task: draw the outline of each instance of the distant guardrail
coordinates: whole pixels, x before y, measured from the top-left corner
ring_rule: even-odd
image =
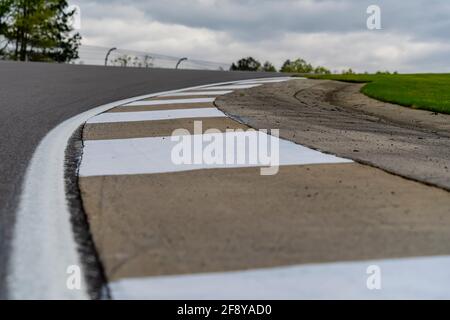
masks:
[[[178,57],[170,56],[148,52],[129,50],[118,48],[114,48],[107,57],[108,52],[113,48],[83,45],[79,49],[79,58],[70,63],[76,64],[97,65],[105,65],[105,59],[107,56],[106,64],[109,66],[132,67],[141,68],[174,68],[185,69],[212,70],[229,70],[231,64],[192,59],[183,57]]]

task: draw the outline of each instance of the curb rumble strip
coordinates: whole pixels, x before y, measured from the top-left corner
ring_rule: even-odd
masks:
[[[82,266],[81,259],[77,251],[77,246],[70,221],[71,217],[67,201],[64,176],[64,169],[65,153],[68,142],[74,132],[90,118],[115,107],[143,99],[185,91],[239,82],[229,82],[224,82],[156,93],[118,101],[101,106],[80,114],[65,121],[50,131],[39,144],[30,162],[24,179],[20,201],[16,215],[16,220],[7,282],[9,296],[13,299],[89,299],[86,281],[82,279],[81,290],[69,290],[66,286],[68,266],[75,265]]]
[[[449,298],[448,288],[444,285],[449,279],[450,256],[433,256],[374,260],[366,261],[362,260],[295,265],[281,267],[257,269],[247,269],[237,268],[239,271],[230,271],[203,273],[140,276],[135,274],[130,276],[119,277],[108,284],[113,298],[120,299],[328,299],[391,299],[406,298],[410,299]],[[199,168],[178,166],[174,169],[167,165],[168,156],[167,151],[171,149],[167,137],[128,138],[107,140],[86,140],[83,162],[80,169],[80,177],[164,173],[212,168],[212,165]],[[155,101],[141,101],[124,105],[120,112],[103,115],[90,120],[89,123],[133,122],[137,120],[133,115],[157,115],[157,119],[181,118],[185,116],[191,118],[207,116],[208,109],[197,110],[202,114],[185,114],[177,110],[126,112],[126,106],[140,106],[148,104],[164,104],[164,99]],[[373,268],[383,269],[383,283],[382,290],[370,290],[368,283]],[[239,85],[228,85],[219,89],[241,89],[243,82],[250,85],[265,82],[238,81]],[[284,141],[297,149],[304,148],[289,141]],[[300,157],[296,154],[293,158],[297,160],[306,157],[304,152]],[[194,96],[199,94],[195,92],[190,93]],[[177,94],[180,98],[187,95]],[[193,112],[197,109],[185,109]],[[271,80],[276,83],[281,80]],[[169,100],[171,95],[165,95]]]

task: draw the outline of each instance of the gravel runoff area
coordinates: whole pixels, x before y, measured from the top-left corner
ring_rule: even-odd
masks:
[[[382,102],[369,98],[358,92],[363,85],[324,80],[300,80],[273,84],[241,91],[219,97],[215,102],[219,109],[232,117],[254,128],[281,128],[281,137],[318,150],[331,153],[382,169],[400,176],[450,190],[450,115],[412,109]]]

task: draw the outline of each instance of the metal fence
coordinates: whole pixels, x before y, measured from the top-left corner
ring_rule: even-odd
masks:
[[[188,56],[186,61],[182,59],[185,57],[176,57],[147,52],[120,49],[118,48],[111,51],[108,58],[107,55],[111,48],[95,46],[82,45],[79,49],[79,58],[71,63],[75,64],[98,65],[105,65],[105,58],[107,57],[106,64],[110,66],[132,67],[149,68],[176,68],[178,63],[178,69],[218,70],[229,70],[230,64],[190,59]]]

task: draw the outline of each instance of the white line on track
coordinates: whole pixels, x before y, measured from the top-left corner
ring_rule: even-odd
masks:
[[[130,103],[137,100],[146,99],[164,94],[181,92],[187,90],[201,90],[206,86],[198,86],[183,89],[156,93],[123,100],[104,105],[78,115],[65,121],[50,131],[39,144],[28,166],[23,185],[15,221],[11,252],[11,258],[9,262],[7,284],[10,298],[17,299],[88,299],[85,282],[82,285],[82,289],[73,291],[67,289],[66,284],[67,276],[66,272],[67,266],[75,264],[81,265],[70,221],[70,214],[66,199],[64,176],[65,149],[70,138],[74,131],[91,117],[115,107]],[[231,82],[224,82],[213,85],[228,84]]]
[[[238,83],[236,84],[262,84],[279,83],[284,82],[295,79],[296,78],[284,78],[280,79],[262,80],[243,81],[236,82]]]
[[[147,101],[143,100],[135,101],[122,105],[124,106],[150,106],[157,105],[178,104],[183,104],[204,103],[210,103],[214,102],[215,98],[193,98],[191,99],[179,99],[157,100],[153,100]]]
[[[210,96],[216,96],[228,94],[234,92],[230,90],[226,91],[193,91],[177,93],[162,95],[160,96],[163,97],[175,97],[194,96],[203,96],[201,95]]]
[[[296,77],[276,77],[274,78],[261,78],[255,79],[239,80],[235,82],[234,83],[234,84],[251,83],[262,83],[274,81],[287,81],[297,79],[304,79],[306,78]]]
[[[116,299],[154,299],[197,300],[214,299],[232,300],[303,299],[450,299],[450,256],[437,257],[431,257],[333,263],[304,265],[232,272],[124,279],[110,284],[112,297]],[[367,271],[369,266],[378,266],[381,271],[381,290],[369,290],[367,286],[367,280],[370,275]]]
[[[231,85],[213,86],[202,88],[205,90],[232,90],[247,89],[256,87],[262,85],[258,83],[259,84],[241,84]]]
[[[182,109],[166,110],[148,111],[126,112],[120,112],[104,113],[92,118],[88,122],[89,124],[102,123],[134,122],[143,121],[168,120],[172,119],[193,118],[227,117],[225,114],[216,108],[194,108],[192,109]]]
[[[175,164],[171,157],[173,148],[180,142],[171,141],[171,137],[152,137],[146,138],[103,140],[85,141],[83,160],[81,164],[79,175],[83,177],[90,176],[117,175],[145,174],[175,172],[204,169],[219,168],[261,167],[268,166],[268,163],[261,163],[257,157],[258,162],[241,164],[237,160],[237,156],[245,153],[246,159],[250,159],[249,154],[251,150],[257,152],[257,148],[248,147],[244,144],[235,146],[231,155],[229,164]],[[221,141],[231,141],[236,137],[247,137],[249,141],[266,141],[273,145],[272,139],[279,143],[279,165],[295,165],[318,164],[351,163],[352,161],[319,152],[286,140],[276,138],[257,131],[247,132],[225,133],[219,134]],[[204,148],[198,149],[194,148],[192,155],[193,159],[201,158]],[[213,141],[207,138],[214,136],[210,134],[204,134],[205,141]],[[228,156],[225,143],[223,153]],[[205,142],[204,146],[211,143]],[[217,140],[217,134],[213,137]],[[238,147],[243,148],[238,151]]]

